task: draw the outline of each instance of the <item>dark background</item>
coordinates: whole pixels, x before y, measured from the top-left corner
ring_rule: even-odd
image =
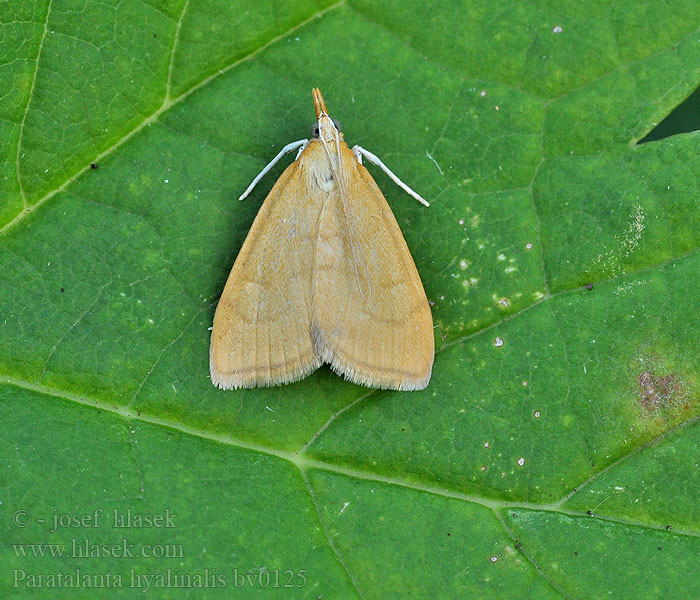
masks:
[[[677,134],[700,130],[700,88],[698,88],[683,102],[678,106],[645,137],[638,142],[639,144],[651,141],[662,139]]]

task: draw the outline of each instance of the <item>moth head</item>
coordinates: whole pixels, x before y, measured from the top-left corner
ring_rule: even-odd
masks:
[[[326,115],[322,115],[317,122],[311,125],[311,137],[317,139],[322,139],[328,142],[334,141],[338,137],[343,140],[341,125],[337,119],[331,118]]]

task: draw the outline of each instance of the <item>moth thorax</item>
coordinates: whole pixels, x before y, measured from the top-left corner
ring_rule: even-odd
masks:
[[[322,160],[314,164],[310,167],[310,174],[315,184],[325,192],[329,192],[337,186],[337,179],[335,170],[331,165],[330,161],[326,160]]]
[[[329,144],[335,144],[337,139],[340,135],[332,119],[326,115],[322,115],[319,119],[318,123],[319,125],[319,138]]]

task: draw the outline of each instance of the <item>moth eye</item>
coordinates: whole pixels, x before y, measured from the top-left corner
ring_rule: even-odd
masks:
[[[333,118],[332,117],[332,121],[336,128],[338,132],[341,132],[342,130],[340,122],[337,119]]]
[[[319,126],[317,122],[313,124],[312,124],[310,129],[311,131],[311,135],[314,139],[319,137]]]

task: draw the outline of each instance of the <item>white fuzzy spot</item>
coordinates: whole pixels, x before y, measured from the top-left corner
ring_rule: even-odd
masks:
[[[649,282],[644,278],[643,280],[631,281],[624,284],[620,285],[615,288],[615,295],[620,296],[618,295],[624,294],[629,291],[635,287],[643,285]]]
[[[624,273],[624,269],[620,266],[620,262],[629,256],[638,246],[639,242],[646,227],[645,222],[645,213],[640,204],[633,207],[634,212],[629,216],[630,220],[626,229],[618,239],[616,248],[611,249],[597,256],[594,260],[594,264],[599,265],[604,269],[609,271],[613,275],[618,275]]]

